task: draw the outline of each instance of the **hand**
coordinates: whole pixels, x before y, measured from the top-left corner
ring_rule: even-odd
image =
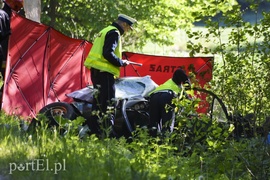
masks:
[[[128,65],[129,65],[129,61],[127,60],[122,60],[123,64],[123,68],[124,67]]]

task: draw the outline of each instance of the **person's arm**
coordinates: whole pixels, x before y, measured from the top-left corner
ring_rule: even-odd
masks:
[[[0,10],[0,17],[1,15],[0,20],[0,41],[4,40],[7,37],[11,34],[10,23],[10,21],[7,13],[6,13],[2,10]]]
[[[116,66],[121,67],[119,66],[124,66],[124,63],[122,59],[121,59],[114,53],[116,48],[117,48],[119,39],[120,38],[119,34],[115,31],[113,30],[108,32],[105,38],[105,40],[103,48],[103,54],[104,58],[108,60],[111,63]]]

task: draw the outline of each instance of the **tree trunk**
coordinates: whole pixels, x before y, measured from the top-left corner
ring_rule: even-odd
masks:
[[[27,18],[34,21],[39,22],[40,22],[41,10],[41,0],[24,0],[24,6],[25,14],[26,18]]]

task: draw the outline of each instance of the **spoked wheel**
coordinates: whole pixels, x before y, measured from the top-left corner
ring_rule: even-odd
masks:
[[[56,103],[52,103],[45,106],[40,110],[38,114],[42,114],[47,118],[48,128],[57,127],[61,126],[61,128],[60,129],[60,134],[64,134],[66,131],[64,127],[63,128],[61,125],[63,121],[61,121],[66,119],[70,120],[74,120],[77,116],[72,105],[69,104],[64,102],[54,102]],[[29,130],[31,131],[35,129],[36,127],[41,125],[41,122],[35,119],[33,119],[30,124],[29,126]]]

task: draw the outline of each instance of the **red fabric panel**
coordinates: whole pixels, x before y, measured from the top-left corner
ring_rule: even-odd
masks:
[[[158,56],[150,55],[134,53],[130,52],[124,52],[123,55],[124,59],[126,55],[128,60],[143,64],[143,66],[130,65],[125,67],[121,69],[121,76],[136,76],[140,75],[141,76],[150,75],[153,80],[158,84],[162,84],[167,80],[172,77],[173,72],[180,67],[184,68],[186,72],[194,72],[196,75],[196,81],[202,86],[203,86],[212,79],[213,57],[180,57]]]
[[[90,50],[92,44],[86,41],[71,38],[64,35],[50,27],[30,20],[22,17],[14,13],[12,16],[11,21],[12,34],[10,38],[10,42],[9,55],[7,60],[6,75],[3,96],[2,109],[9,114],[16,114],[25,117],[33,117],[43,107],[51,102],[60,101],[70,101],[70,99],[65,96],[65,94],[84,87],[90,83],[90,74],[88,69],[84,68],[83,63]]]
[[[121,69],[121,76],[141,76],[150,75],[153,80],[159,85],[163,83],[172,77],[174,71],[178,68],[183,68],[187,73],[191,72],[195,74],[196,77],[191,79],[193,84],[194,83],[202,87],[203,87],[212,79],[213,59],[212,57],[180,57],[158,56],[150,55],[134,53],[130,52],[124,52],[122,56],[131,61],[143,64],[142,66],[131,65],[125,66],[127,67]],[[196,94],[195,96],[201,99],[200,107],[196,110],[200,113],[207,113],[209,105],[206,99],[206,94]]]

